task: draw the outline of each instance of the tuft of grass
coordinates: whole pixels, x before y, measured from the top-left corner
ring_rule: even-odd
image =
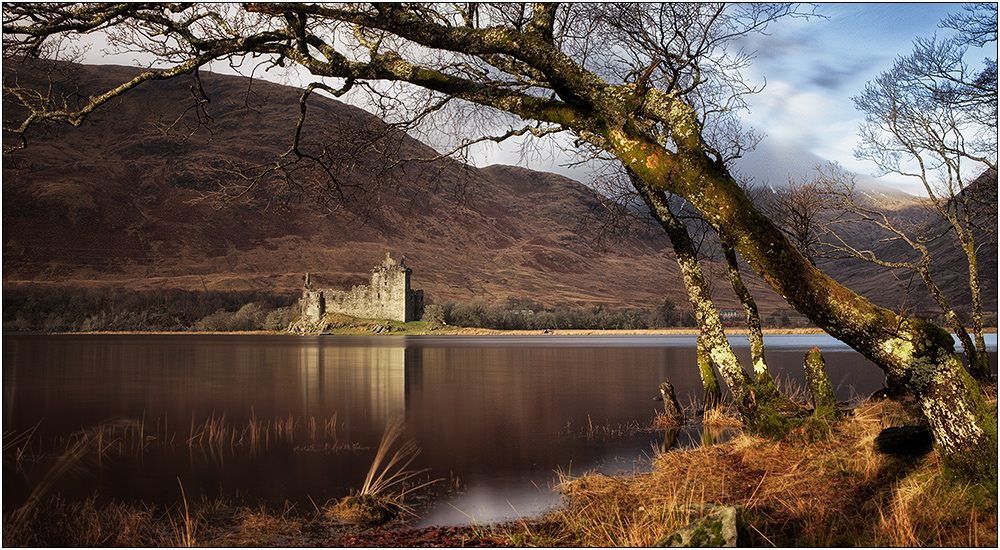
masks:
[[[183,514],[178,514],[179,518],[175,520],[171,517],[169,511],[167,515],[173,532],[173,547],[194,547],[197,539],[196,534],[200,523],[197,516],[192,519],[187,499],[180,479],[178,478],[182,500],[183,508]]]
[[[373,527],[385,524],[394,519],[402,512],[413,513],[404,502],[406,494],[437,482],[437,479],[415,484],[407,483],[430,469],[412,470],[410,466],[421,450],[414,440],[405,440],[390,456],[390,451],[405,430],[405,423],[395,418],[387,424],[374,458],[363,483],[358,492],[326,506],[326,514],[332,519],[365,527]]]
[[[743,428],[743,422],[733,413],[731,405],[718,403],[704,411],[701,424],[715,428]]]

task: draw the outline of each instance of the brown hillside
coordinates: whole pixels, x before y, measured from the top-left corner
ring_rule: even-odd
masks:
[[[599,195],[580,183],[557,175],[504,165],[477,169],[452,161],[414,162],[409,159],[434,157],[436,152],[363,111],[331,99],[312,97],[301,150],[313,155],[326,153],[332,179],[315,164],[302,163],[287,167],[294,175],[291,182],[276,174],[264,175],[247,190],[245,176],[260,174],[260,166],[275,164],[290,146],[299,110],[297,89],[239,77],[203,74],[201,82],[209,101],[196,108],[191,78],[145,83],[90,118],[81,128],[45,126],[30,133],[28,148],[3,161],[3,283],[228,290],[299,288],[308,270],[318,285],[340,287],[366,282],[369,269],[389,252],[414,268],[414,287],[423,288],[430,302],[481,297],[493,302],[525,298],[548,305],[657,308],[668,295],[681,308],[688,302],[670,247],[660,232],[637,227],[627,238],[612,239],[601,233],[607,222]],[[126,67],[59,65],[56,91],[90,93],[108,88],[135,70]],[[882,301],[878,295],[895,282],[890,275],[856,269],[844,281],[891,308],[897,297]],[[764,315],[789,308],[756,277],[749,282]],[[738,307],[720,268],[712,269],[720,308]],[[15,77],[43,88],[47,77],[36,68]],[[5,80],[14,78],[12,65],[4,64]],[[4,117],[18,113],[5,103]]]
[[[206,73],[201,80],[210,101],[203,112],[192,109],[191,80],[146,83],[78,128],[49,126],[29,134],[29,147],[3,164],[4,283],[39,282],[66,285],[112,285],[126,288],[239,289],[296,289],[308,270],[320,285],[348,286],[366,281],[368,270],[388,252],[405,258],[415,272],[414,285],[425,290],[429,300],[528,298],[548,305],[658,307],[668,295],[679,305],[687,303],[677,269],[663,237],[644,236],[614,241],[601,240],[600,197],[583,185],[563,177],[515,167],[495,166],[480,170],[452,162],[390,164],[381,153],[388,150],[393,160],[436,155],[431,149],[409,138],[375,140],[386,128],[375,116],[333,100],[318,98],[310,104],[306,147],[315,152],[325,145],[335,149],[336,190],[312,169],[302,168],[293,187],[279,178],[266,179],[244,196],[222,200],[213,191],[241,183],[233,171],[272,162],[288,149],[298,112],[298,93],[293,88]],[[102,66],[62,66],[65,79],[78,82],[85,92],[105,87],[132,69]],[[784,308],[776,295],[762,293],[763,310]],[[736,307],[732,296],[722,293],[723,307]],[[17,75],[41,83],[40,73]]]

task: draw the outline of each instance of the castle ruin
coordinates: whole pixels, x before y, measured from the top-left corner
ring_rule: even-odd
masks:
[[[356,285],[349,291],[340,291],[332,289],[315,289],[307,272],[300,305],[303,317],[318,323],[324,314],[337,313],[365,319],[380,319],[404,322],[418,320],[423,316],[423,291],[410,289],[410,278],[412,270],[405,266],[405,255],[398,264],[387,253],[384,261],[371,270],[371,285]]]

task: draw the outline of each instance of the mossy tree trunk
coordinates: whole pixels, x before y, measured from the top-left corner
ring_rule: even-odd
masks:
[[[712,409],[722,403],[722,394],[718,379],[715,373],[715,369],[712,363],[710,352],[706,346],[703,339],[699,336],[696,347],[697,359],[698,367],[704,390],[703,397],[703,407],[705,411]]]
[[[815,413],[822,416],[840,418],[840,413],[833,389],[826,370],[825,361],[819,348],[814,346],[804,356],[804,368],[807,385],[811,395]]]
[[[894,378],[903,382],[918,401],[944,451],[966,465],[975,464],[988,452],[995,456],[996,436],[995,419],[988,411],[978,386],[966,372],[956,354],[950,334],[933,324],[903,317],[872,304],[835,281],[814,266],[790,244],[777,227],[755,209],[723,166],[713,161],[705,151],[693,146],[701,140],[694,137],[676,153],[665,150],[647,140],[619,132],[614,134],[621,154],[642,178],[684,196],[710,221],[765,281],[791,305],[825,331],[854,348]],[[681,135],[695,131],[696,117],[689,111],[687,119],[675,116]]]
[[[747,418],[755,411],[750,405],[753,401],[753,381],[746,372],[726,338],[722,323],[709,291],[709,287],[700,265],[694,243],[683,221],[673,214],[668,200],[664,192],[654,190],[629,172],[634,185],[670,239],[677,260],[700,333],[697,347],[708,355],[708,360],[699,359],[699,366],[707,398],[715,399],[721,393],[718,389],[718,382],[711,371],[711,361],[719,366],[719,371],[734,395],[739,411]]]
[[[746,372],[732,348],[724,331],[722,322],[711,296],[708,283],[702,271],[695,246],[686,226],[672,211],[665,193],[653,189],[629,170],[630,179],[670,239],[701,334],[698,339],[698,361],[704,387],[706,408],[721,401],[721,393],[712,366],[713,361],[718,366],[720,373],[732,392],[737,408],[749,430],[765,435],[783,434],[789,427],[789,421],[777,414],[778,410],[790,408],[788,400],[777,391],[770,377],[766,377],[766,384],[755,382]],[[762,345],[759,351],[763,354]]]
[[[769,372],[764,354],[762,327],[756,302],[743,282],[738,265],[738,260],[735,252],[729,245],[724,245],[723,250],[727,265],[727,270],[732,287],[744,309],[754,373],[758,384],[762,386],[774,386],[773,378]]]

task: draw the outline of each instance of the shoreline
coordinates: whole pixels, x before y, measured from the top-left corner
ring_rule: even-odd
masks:
[[[320,333],[295,333],[283,331],[106,331],[56,332],[5,332],[4,335],[211,335],[256,336],[452,336],[658,336],[681,335],[699,335],[700,331],[696,328],[685,327],[653,329],[553,329],[548,332],[537,330],[504,330],[469,327],[450,327],[436,330],[402,330],[385,333],[376,334],[366,330]],[[815,327],[787,328],[771,328],[762,330],[763,335],[794,335],[829,334],[823,330]],[[737,336],[749,334],[745,328],[732,327],[724,329],[727,336]],[[997,327],[984,328],[984,334],[997,334]],[[954,331],[946,329],[951,335]]]

